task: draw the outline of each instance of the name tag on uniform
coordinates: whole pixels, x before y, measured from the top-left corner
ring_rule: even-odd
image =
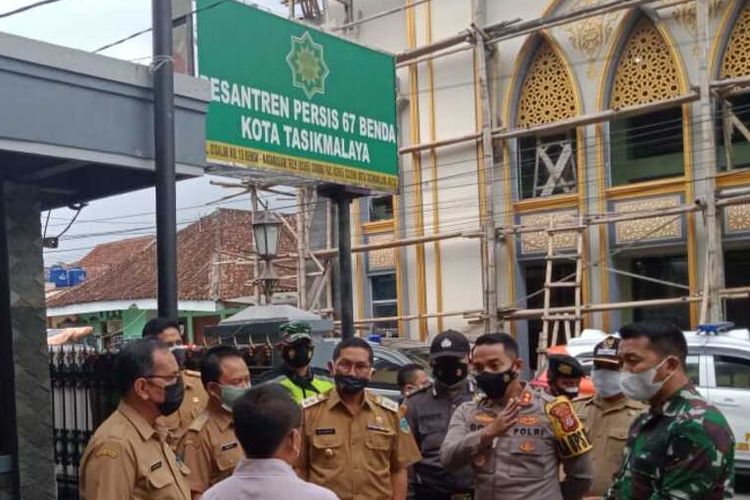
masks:
[[[161,460],[159,460],[150,466],[150,472],[155,472],[153,471],[157,470],[162,467],[163,464]]]
[[[221,446],[221,451],[227,451],[238,447],[238,442],[236,441],[232,441],[234,442],[227,443]]]
[[[336,432],[335,428],[321,428],[315,430],[315,434],[318,435],[334,435]]]
[[[383,432],[387,433],[389,429],[381,425],[371,423],[367,425],[367,429],[373,431],[379,432]]]

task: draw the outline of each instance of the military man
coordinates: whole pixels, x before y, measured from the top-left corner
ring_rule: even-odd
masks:
[[[548,379],[549,383],[547,391],[551,396],[563,396],[572,401],[578,397],[581,379],[586,375],[581,364],[575,357],[567,355],[550,355],[548,365]]]
[[[474,395],[474,383],[467,378],[469,371],[468,363],[470,344],[464,335],[451,329],[436,336],[431,343],[430,352],[430,361],[436,382],[411,394],[404,404],[405,414],[421,452],[423,459],[414,465],[411,479],[415,500],[455,500],[463,498],[471,499],[473,492],[473,477],[471,469],[468,464],[454,473],[446,471],[440,462],[440,448],[447,432],[451,417],[456,408],[465,402],[472,400]]]
[[[624,396],[620,384],[620,363],[617,355],[620,339],[613,336],[609,336],[594,347],[593,358],[592,381],[597,393],[579,402],[579,415],[592,445],[591,460],[594,473],[594,482],[588,493],[589,496],[601,496],[605,494],[622,462],[624,448],[630,426],[637,416],[645,410],[647,405]]]
[[[190,425],[178,448],[180,456],[192,472],[189,479],[191,493],[195,500],[212,485],[230,476],[242,457],[242,450],[235,434],[232,412],[232,405],[250,386],[250,373],[241,353],[232,346],[216,346],[207,351],[201,366],[201,380],[210,397],[206,408]]]
[[[157,421],[157,425],[168,432],[168,441],[171,447],[175,450],[191,422],[205,407],[208,400],[208,396],[202,385],[199,371],[181,369],[181,373],[184,384],[185,395],[182,404],[177,412],[165,417],[160,417]],[[146,339],[155,339],[161,341],[174,351],[178,350],[183,345],[178,322],[164,318],[157,317],[148,321],[142,331],[142,337]]]
[[[117,389],[122,398],[117,410],[105,420],[95,432],[88,444],[80,464],[79,475],[80,494],[83,500],[190,500],[190,493],[186,478],[191,471],[177,459],[165,440],[165,435],[157,430],[155,423],[157,417],[175,412],[181,403],[184,392],[178,365],[175,358],[164,344],[151,340],[143,340],[127,344],[117,355],[114,372]]]
[[[725,418],[719,410],[705,400],[691,384],[685,370],[687,343],[681,330],[671,323],[660,321],[633,323],[620,329],[619,357],[622,362],[622,375],[621,384],[624,394],[632,399],[649,403],[650,409],[636,419],[630,429],[624,455],[624,460],[606,496],[610,499],[677,498],[704,499],[721,499],[733,496],[734,478],[734,436]]]
[[[399,407],[394,401],[364,391],[373,373],[373,352],[371,346],[362,338],[354,337],[342,341],[335,347],[331,369],[336,385],[335,390],[303,400],[303,431],[299,470],[303,479],[330,489],[342,500],[404,500],[407,490],[407,468],[421,458],[407,421],[399,416]]]
[[[278,329],[282,337],[282,354],[283,364],[281,368],[272,371],[261,379],[258,383],[278,383],[287,389],[295,401],[299,404],[303,399],[330,391],[334,385],[329,379],[314,375],[310,367],[314,351],[310,324],[303,321],[283,323]]]
[[[505,332],[481,335],[474,345],[472,360],[475,377],[478,387],[484,394],[473,401],[462,404],[454,413],[440,453],[441,462],[446,469],[456,472],[470,462],[474,472],[476,500],[580,499],[590,487],[592,474],[588,455],[591,446],[569,400],[564,397],[554,397],[543,391],[532,390],[517,379],[522,366],[516,340]],[[560,481],[559,469],[561,464],[565,475],[564,481]]]

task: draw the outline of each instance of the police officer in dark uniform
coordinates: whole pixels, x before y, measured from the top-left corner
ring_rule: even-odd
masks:
[[[585,375],[585,371],[580,363],[575,357],[567,355],[549,355],[548,372],[548,379],[549,383],[547,392],[554,396],[562,396],[567,397],[570,401],[576,399],[579,394],[579,388],[581,380]]]
[[[411,428],[422,455],[423,459],[413,466],[413,473],[410,477],[411,485],[416,500],[448,500],[471,499],[473,494],[473,475],[468,462],[465,468],[454,472],[447,472],[440,463],[440,448],[447,432],[451,417],[455,409],[463,403],[472,400],[475,390],[473,382],[467,378],[470,344],[464,335],[456,331],[449,330],[436,336],[431,343],[430,352],[430,360],[435,382],[409,395],[402,409]]]

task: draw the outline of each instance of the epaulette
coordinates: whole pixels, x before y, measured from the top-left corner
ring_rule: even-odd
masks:
[[[207,422],[209,417],[208,412],[204,411],[197,416],[191,423],[188,428],[188,431],[200,432]]]
[[[200,372],[192,370],[186,370],[183,370],[183,376],[193,377],[198,378],[202,377],[201,376]]]
[[[315,405],[321,402],[326,400],[328,397],[328,393],[324,393],[322,394],[317,394],[302,400],[300,404],[303,409],[305,409]]]
[[[399,405],[395,402],[388,398],[379,396],[374,401],[382,407],[395,413],[398,413],[399,409]]]
[[[433,383],[428,383],[430,384],[425,385],[414,391],[406,395],[406,399],[408,399],[415,395],[422,393],[433,387]]]

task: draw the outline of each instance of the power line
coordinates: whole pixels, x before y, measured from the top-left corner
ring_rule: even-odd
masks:
[[[62,0],[43,0],[9,11],[0,14],[0,19],[4,19],[39,7],[61,1]]]

